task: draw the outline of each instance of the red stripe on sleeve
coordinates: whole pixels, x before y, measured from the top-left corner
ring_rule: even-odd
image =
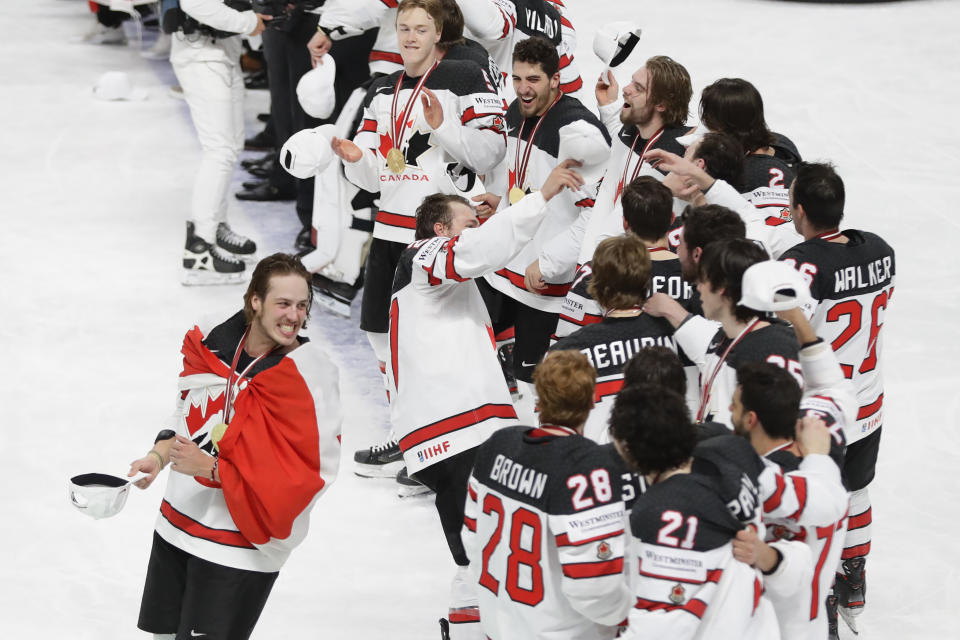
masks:
[[[574,81],[560,85],[560,88],[563,93],[572,93],[577,91],[582,88],[583,84],[582,78],[578,76]]]
[[[675,605],[638,598],[634,608],[650,611],[665,611],[669,612],[679,610],[685,611],[694,615],[698,618],[702,618],[707,606],[704,602],[698,599],[693,599],[685,605]]]
[[[765,512],[772,512],[780,506],[785,488],[785,482],[781,473],[776,473],[776,490],[764,503],[763,507]]]
[[[377,121],[370,119],[364,119],[361,124],[360,128],[358,129],[358,133],[365,132],[377,132]]]
[[[806,479],[801,476],[791,476],[791,481],[793,482],[798,501],[799,506],[796,512],[789,517],[794,520],[798,519],[804,510],[806,504],[807,494]]]
[[[447,252],[446,265],[446,276],[458,282],[463,282],[469,279],[461,277],[456,271],[454,263],[455,259],[455,254],[454,247],[459,239],[459,235],[450,240],[446,247]]]
[[[865,556],[869,554],[871,546],[870,542],[867,543],[844,549],[841,556],[842,559],[848,559],[856,557]]]
[[[382,61],[390,62],[402,65],[403,61],[399,53],[390,52],[386,51],[374,50],[369,54],[369,62]]]
[[[548,284],[545,289],[539,291],[539,294],[548,297],[565,297],[570,287],[569,283],[564,284]],[[526,291],[524,276],[504,268],[497,271],[496,274],[507,279],[516,287]]]
[[[871,416],[881,409],[884,395],[882,394],[873,402],[868,405],[860,407],[857,414],[857,420],[861,420]]]
[[[517,419],[516,413],[513,405],[497,404],[486,404],[471,410],[435,422],[420,428],[402,438],[399,443],[402,451],[406,451],[422,443],[454,431],[477,424],[491,418]]]
[[[623,379],[622,378],[597,383],[595,387],[595,402],[599,402],[602,398],[619,393],[623,385]]]

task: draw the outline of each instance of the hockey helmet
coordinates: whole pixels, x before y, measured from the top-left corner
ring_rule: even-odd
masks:
[[[800,273],[785,262],[768,260],[751,265],[743,274],[742,283],[742,296],[738,304],[759,311],[769,312],[782,311],[802,306],[811,301],[809,287]]]
[[[316,67],[303,75],[297,84],[296,93],[301,106],[308,115],[320,119],[326,119],[332,114],[335,104],[334,82],[336,71],[336,62],[329,54],[325,54],[322,59],[322,63],[316,65]]]
[[[335,127],[331,123],[311,129],[301,130],[290,137],[281,149],[279,158],[281,164],[287,172],[299,179],[306,179],[316,175],[327,167],[334,157],[330,142],[335,134]]]
[[[609,67],[617,67],[627,59],[633,51],[641,36],[641,28],[632,23],[620,21],[603,25],[595,32],[593,42],[593,50],[596,56]]]
[[[128,495],[132,480],[140,480],[143,476],[132,478],[123,478],[101,473],[88,473],[75,476],[70,479],[68,493],[70,501],[78,510],[95,519],[107,518],[115,515],[123,509]]]

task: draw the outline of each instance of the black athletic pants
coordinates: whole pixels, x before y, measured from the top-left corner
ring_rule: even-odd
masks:
[[[148,567],[138,622],[138,629],[155,634],[176,634],[177,640],[189,640],[201,636],[207,640],[244,640],[251,635],[279,573],[267,573],[231,568],[204,560],[173,546],[155,532]]]
[[[436,492],[435,504],[448,545],[453,558],[458,566],[467,566],[469,562],[461,540],[461,529],[463,525],[468,481],[477,453],[477,446],[423,469],[413,475],[413,478]]]
[[[493,288],[482,277],[475,280],[490,315],[495,335],[513,326],[515,334],[515,342],[513,355],[514,373],[515,378],[529,383],[533,382],[533,371],[549,349],[551,337],[556,330],[559,314],[542,311],[528,306]]]

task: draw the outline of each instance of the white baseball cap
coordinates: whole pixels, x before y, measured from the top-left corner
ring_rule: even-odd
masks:
[[[107,474],[95,473],[88,473],[75,476],[70,479],[68,496],[71,502],[78,510],[95,519],[108,518],[120,512],[125,504],[132,481],[140,480],[144,476],[138,476],[131,478],[121,478]]]
[[[335,125],[327,124],[315,128],[301,130],[290,137],[281,149],[279,159],[285,170],[296,178],[305,179],[315,176],[326,168],[334,158],[331,143],[332,138],[335,134]]]
[[[315,68],[309,71],[302,76],[297,85],[296,91],[299,102],[306,113],[314,118],[325,119],[332,114],[335,104],[334,82],[336,71],[336,64],[334,60],[329,54],[325,54],[322,59],[322,63],[318,63]]]
[[[135,89],[127,73],[122,71],[107,71],[99,77],[93,89],[94,96],[105,101],[140,101],[146,99],[148,93],[143,89]]]
[[[742,280],[742,296],[738,304],[759,311],[782,311],[802,306],[811,300],[809,288],[802,275],[788,264],[782,261],[768,260],[751,265],[744,273]]]
[[[641,36],[641,28],[633,23],[620,21],[610,23],[600,26],[594,35],[593,44],[593,50],[596,56],[609,67],[616,67],[626,60],[633,51]]]

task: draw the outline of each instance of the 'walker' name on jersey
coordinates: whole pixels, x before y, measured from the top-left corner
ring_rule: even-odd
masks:
[[[835,293],[871,288],[889,281],[893,278],[892,256],[886,256],[863,265],[852,265],[834,271]],[[866,270],[867,278],[864,277],[864,270]]]

